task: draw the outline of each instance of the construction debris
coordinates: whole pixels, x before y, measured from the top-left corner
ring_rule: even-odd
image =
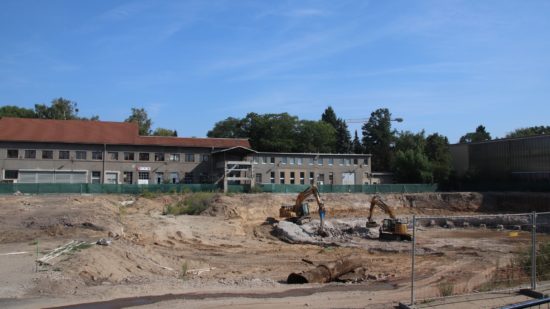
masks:
[[[103,238],[99,239],[96,243],[97,245],[108,246],[112,243],[112,240],[108,238]]]
[[[333,281],[337,279],[341,276],[354,270],[362,267],[362,260],[358,258],[346,258],[321,264],[314,269],[297,274],[298,273],[292,273],[288,276],[287,283],[292,284],[319,283],[325,283]]]
[[[78,241],[74,240],[64,245],[54,249],[50,252],[41,258],[36,261],[39,265],[48,265],[50,266],[56,263],[53,261],[58,257],[64,254],[74,251],[78,250],[80,248],[91,245],[93,244],[83,241]]]

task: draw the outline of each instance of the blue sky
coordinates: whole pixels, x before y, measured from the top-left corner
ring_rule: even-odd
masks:
[[[330,104],[341,118],[367,118],[374,109],[385,107],[405,121],[394,126],[399,130],[437,132],[448,136],[451,142],[483,123],[494,136],[501,137],[517,127],[550,124],[550,1],[451,1],[234,1],[58,1],[2,0],[0,6],[0,105],[34,106],[60,96],[78,102],[81,116],[99,115],[102,120],[120,121],[128,117],[131,107],[145,107],[156,126],[176,129],[181,136],[204,136],[214,123],[229,116],[242,117],[248,112],[267,113],[289,112],[303,119],[319,119],[322,112]],[[350,130],[359,129],[360,125],[350,124]]]

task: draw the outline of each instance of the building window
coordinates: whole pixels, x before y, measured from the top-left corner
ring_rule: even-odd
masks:
[[[70,151],[59,151],[58,156],[59,159],[62,160],[68,160],[70,157]]]
[[[298,165],[302,165],[302,158],[296,158],[296,161]]]
[[[139,153],[139,161],[149,161],[150,154],[148,153]]]
[[[318,165],[323,165],[323,158],[318,158]]]
[[[165,154],[163,153],[155,153],[155,161],[165,161]]]
[[[85,151],[76,151],[76,159],[79,160],[86,160],[87,158],[87,152]]]
[[[309,182],[312,186],[314,184],[314,180],[315,180],[314,176],[314,172],[310,172],[309,175]]]
[[[258,164],[258,156],[253,156],[253,162],[254,164]]]
[[[265,161],[265,157],[264,156],[260,156],[259,159],[261,160],[259,160],[261,164],[265,164],[266,162]]]
[[[103,152],[99,151],[93,151],[92,154],[92,160],[102,160],[103,158]]]
[[[18,179],[18,170],[5,170],[4,173],[4,179]]]
[[[91,179],[91,183],[97,183],[97,184],[101,183],[101,172],[99,171],[92,171]]]
[[[368,158],[365,158],[364,160],[364,164],[367,165],[368,165]]]
[[[190,184],[193,183],[193,173],[191,172],[186,172],[184,176],[184,183]]]
[[[275,163],[275,157],[270,157],[270,163],[273,164]]]
[[[256,177],[255,180],[257,184],[261,184],[262,182],[262,174],[260,173],[256,173]]]
[[[300,172],[300,184],[305,184],[305,172]]]
[[[281,160],[282,165],[283,164],[287,164],[287,157],[282,157]]]
[[[294,157],[290,157],[289,160],[289,164],[295,164],[295,158]]]
[[[170,161],[174,161],[179,162],[180,160],[180,154],[174,153],[172,154],[170,154]]]
[[[25,159],[35,159],[36,157],[36,150],[25,150]]]
[[[285,184],[285,172],[280,172],[280,184]]]
[[[7,152],[7,158],[16,159],[19,157],[19,153],[17,149],[8,149]]]
[[[356,165],[358,164],[358,159],[356,158],[353,159],[353,164]]]
[[[339,165],[344,165],[345,161],[345,160],[346,159],[342,158],[338,161],[340,161]]]
[[[187,153],[186,155],[185,153],[185,162],[194,162],[195,160],[195,155],[191,153]]]
[[[275,172],[271,172],[270,175],[270,183],[274,184],[275,182]]]
[[[295,172],[290,172],[290,184],[295,184]]]
[[[334,176],[332,172],[330,172],[329,175],[329,184],[332,184],[330,185],[334,184]]]
[[[123,172],[123,183],[126,184],[132,184],[133,182],[133,172]]]
[[[42,150],[42,159],[53,159],[53,151],[51,150]]]
[[[141,180],[149,180],[149,172],[138,172],[138,179]]]
[[[328,158],[327,161],[328,161],[328,165],[333,165],[334,163],[334,158]]]
[[[309,158],[308,160],[308,164],[311,165],[315,164],[314,163],[314,158]]]
[[[171,172],[170,177],[173,184],[175,184],[179,183],[179,173],[177,172]]]
[[[118,152],[108,152],[108,156],[109,160],[113,161],[117,161],[118,159],[118,154],[119,156]]]
[[[351,166],[351,159],[347,158],[346,160],[345,158],[345,165],[349,166],[350,164]]]
[[[202,157],[202,162],[206,162],[209,161],[209,155],[207,154],[203,154]]]
[[[321,185],[323,185],[325,181],[325,175],[323,173],[319,173],[321,174],[318,174],[317,178],[317,182]]]
[[[124,152],[124,160],[127,161],[134,161],[135,159],[135,154],[132,152]]]

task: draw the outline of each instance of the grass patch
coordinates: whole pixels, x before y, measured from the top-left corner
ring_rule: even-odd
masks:
[[[216,196],[216,194],[208,192],[198,192],[196,193],[186,194],[183,199],[177,202],[167,206],[164,211],[164,215],[199,215],[204,211],[211,206]]]
[[[185,279],[187,274],[188,266],[187,261],[184,261],[181,266],[180,279],[186,280]]]
[[[453,295],[454,289],[454,284],[453,284],[449,282],[440,282],[437,287],[439,292],[439,294],[440,296],[445,297]]]
[[[161,192],[152,192],[146,189],[145,189],[140,193],[140,197],[149,199],[153,199],[156,198],[161,195]]]

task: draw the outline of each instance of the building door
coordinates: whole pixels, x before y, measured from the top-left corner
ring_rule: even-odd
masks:
[[[162,184],[164,179],[164,173],[162,172],[156,172],[155,174],[156,178],[155,176],[156,182],[158,184]]]
[[[170,174],[170,178],[172,183],[175,184],[179,183],[179,176],[178,172],[171,172]]]
[[[114,172],[106,172],[105,175],[105,183],[108,184],[118,184],[118,173]]]
[[[342,173],[342,184],[345,185],[354,185],[355,183],[355,173]]]
[[[255,178],[256,184],[261,184],[262,182],[262,175],[261,173],[257,173]]]

